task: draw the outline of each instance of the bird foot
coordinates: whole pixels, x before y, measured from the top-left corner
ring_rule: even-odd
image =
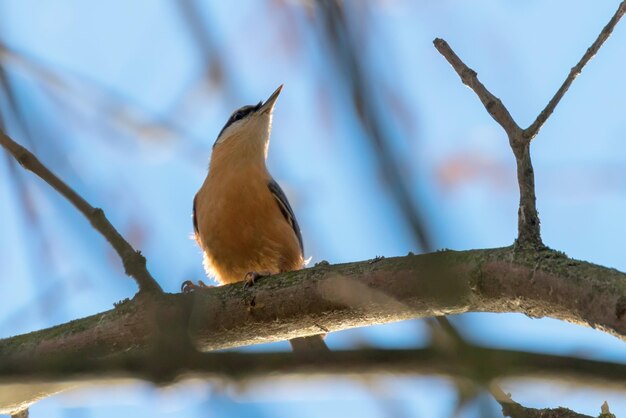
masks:
[[[184,293],[189,293],[200,290],[205,290],[210,288],[214,286],[206,285],[202,280],[198,280],[198,285],[194,284],[191,280],[187,280],[182,283],[181,288],[181,292]]]
[[[267,271],[263,271],[265,272],[248,272],[245,276],[243,282],[244,280],[244,288],[247,288],[253,286],[256,282],[256,280],[265,277],[271,276],[271,272]]]

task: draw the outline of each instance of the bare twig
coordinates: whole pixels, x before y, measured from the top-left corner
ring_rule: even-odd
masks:
[[[435,47],[449,62],[465,84],[473,90],[480,99],[486,109],[496,122],[502,126],[508,137],[510,145],[516,158],[518,183],[520,191],[520,200],[518,214],[518,236],[516,243],[522,247],[527,246],[540,249],[543,245],[540,234],[540,223],[536,207],[536,198],[534,182],[534,174],[529,149],[530,141],[524,137],[524,132],[516,123],[500,99],[496,97],[478,80],[476,72],[465,65],[444,40],[437,38],[434,42]]]
[[[89,220],[92,225],[111,245],[121,258],[126,272],[129,276],[135,279],[139,286],[140,292],[163,293],[159,285],[147,270],[145,258],[129,244],[111,224],[106,217],[102,209],[93,207],[71,188],[41,163],[35,155],[14,141],[4,133],[0,132],[0,143],[24,168],[33,172],[49,184],[69,201]]]
[[[433,41],[436,48],[446,59],[455,70],[460,77],[463,83],[474,91],[481,101],[488,112],[492,117],[505,131],[509,137],[509,139],[518,137],[521,133],[521,129],[516,123],[500,99],[493,95],[477,78],[477,73],[466,65],[450,47],[445,40],[438,38]]]
[[[603,44],[610,36],[613,30],[619,21],[626,12],[626,0],[623,0],[614,15],[600,33],[595,41],[586,51],[579,61],[570,71],[566,79],[547,105],[541,112],[536,119],[528,128],[524,130],[524,135],[528,140],[532,140],[536,136],[543,125],[550,116],[559,102],[567,91],[572,83],[582,71],[584,67],[597,53]]]
[[[538,248],[543,246],[540,234],[540,223],[536,207],[536,199],[534,181],[534,172],[530,156],[530,142],[537,134],[573,81],[582,70],[584,66],[597,52],[626,11],[626,0],[623,0],[612,19],[604,28],[596,40],[583,56],[577,65],[572,68],[568,77],[552,99],[529,128],[522,130],[513,119],[501,100],[496,97],[478,80],[476,72],[465,65],[444,40],[438,38],[434,40],[434,44],[437,49],[448,61],[460,77],[463,82],[475,92],[491,116],[500,124],[507,134],[510,145],[516,158],[518,183],[520,190],[520,200],[518,214],[518,236],[516,243],[520,246],[527,246]]]

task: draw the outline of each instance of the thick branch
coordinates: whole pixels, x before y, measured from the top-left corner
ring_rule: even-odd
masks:
[[[604,42],[608,39],[617,23],[626,12],[626,0],[623,0],[614,15],[600,33],[594,43],[589,47],[576,65],[572,67],[566,79],[554,96],[532,124],[524,132],[524,136],[530,140],[536,136],[543,125],[550,116],[559,102],[567,91],[574,80],[582,71],[584,67],[597,53]]]
[[[39,161],[37,157],[2,132],[0,132],[0,144],[25,168],[40,177],[62,195],[72,204],[87,218],[94,228],[104,236],[121,258],[127,275],[135,279],[141,292],[163,293],[159,285],[147,270],[145,258],[129,244],[107,219],[102,209],[93,207],[71,188]]]
[[[356,263],[318,267],[286,273],[262,280],[249,290],[237,284],[218,287],[190,294],[165,295],[162,301],[135,300],[121,304],[116,309],[45,330],[0,341],[0,358],[22,355],[30,358],[66,352],[90,356],[119,353],[128,350],[148,347],[159,336],[159,328],[170,334],[175,331],[191,336],[198,348],[204,351],[277,341],[356,327],[410,319],[468,312],[520,312],[532,317],[550,317],[597,328],[626,340],[626,275],[618,271],[570,259],[559,253],[548,250],[526,252],[509,248],[458,252],[450,251]]]

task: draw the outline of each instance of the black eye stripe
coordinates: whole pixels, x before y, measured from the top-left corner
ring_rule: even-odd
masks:
[[[229,119],[226,125],[227,126],[232,123],[238,120],[242,119],[257,109],[255,106],[244,106],[233,113]]]
[[[250,105],[244,106],[235,111],[230,117],[218,135],[217,139],[213,146],[214,148],[217,143],[224,130],[228,127],[235,122],[239,120],[243,119],[250,114],[257,110],[262,106],[262,102],[260,102],[256,105]]]

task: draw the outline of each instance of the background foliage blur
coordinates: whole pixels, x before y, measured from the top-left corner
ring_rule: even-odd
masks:
[[[613,13],[618,3],[575,0],[508,2],[489,0],[478,2],[386,0],[367,1],[247,0],[239,2],[161,1],[105,2],[2,0],[0,4],[0,113],[2,126],[93,204],[104,208],[111,222],[148,257],[148,267],[166,291],[176,292],[183,280],[203,278],[200,251],[191,239],[191,202],[204,177],[212,143],[232,109],[262,100],[281,83],[286,84],[275,111],[269,167],[288,194],[302,227],[307,257],[336,263],[445,248],[464,249],[511,245],[516,232],[517,192],[514,161],[504,134],[430,43],[436,37],[444,37],[490,89],[501,98],[521,125],[530,123]],[[534,143],[533,152],[544,241],[571,256],[626,271],[624,252],[626,188],[625,52],[626,28],[622,24],[578,79]],[[0,338],[31,331],[111,308],[114,302],[134,294],[135,283],[124,276],[119,260],[79,214],[51,189],[0,152]],[[143,384],[78,390],[46,400],[30,409],[33,417],[166,416],[294,416],[342,416],[348,413],[363,417],[450,416],[456,408],[457,392],[452,382],[428,377],[357,382],[347,379],[275,380],[243,387],[216,387],[197,381],[162,389]],[[468,339],[485,345],[626,361],[622,342],[601,333],[547,319],[531,319],[518,315],[468,314],[452,319]],[[626,414],[624,395],[536,382],[511,382],[504,386],[525,406],[544,407],[562,405],[593,416],[606,398],[615,414]],[[332,349],[369,345],[389,347],[425,346],[429,331],[421,320],[331,334],[327,340]],[[498,416],[497,404],[482,394],[462,408],[461,416]],[[285,350],[286,342],[247,349]]]

